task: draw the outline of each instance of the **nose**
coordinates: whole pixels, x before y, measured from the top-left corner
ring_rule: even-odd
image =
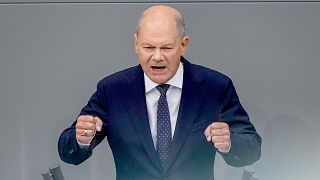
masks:
[[[153,55],[153,60],[158,61],[162,61],[163,60],[163,56],[161,52],[161,49],[160,48],[156,48]]]

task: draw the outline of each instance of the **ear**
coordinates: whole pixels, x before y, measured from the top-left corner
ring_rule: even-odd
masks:
[[[181,55],[182,57],[185,53],[187,49],[189,42],[189,38],[190,37],[186,36],[182,38],[184,39],[181,40],[181,48],[180,46],[181,50]]]
[[[136,33],[134,35],[134,40],[135,52],[138,53],[138,37]]]

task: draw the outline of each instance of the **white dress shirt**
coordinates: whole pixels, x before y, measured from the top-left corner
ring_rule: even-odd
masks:
[[[177,119],[181,97],[183,81],[183,66],[181,62],[180,63],[179,67],[173,78],[172,78],[165,84],[169,84],[170,86],[166,94],[167,98],[170,116],[172,134],[172,138],[173,137],[177,120]],[[152,137],[154,144],[155,148],[156,147],[157,137],[157,110],[158,100],[160,96],[160,92],[156,89],[156,86],[159,85],[148,78],[146,74],[144,74],[145,88],[146,102],[149,121],[151,132]]]

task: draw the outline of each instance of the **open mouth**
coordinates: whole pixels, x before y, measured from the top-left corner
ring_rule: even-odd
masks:
[[[160,71],[165,69],[167,67],[165,66],[151,66],[152,70],[156,71]]]

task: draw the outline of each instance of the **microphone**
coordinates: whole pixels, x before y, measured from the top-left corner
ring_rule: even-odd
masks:
[[[244,169],[243,172],[241,180],[259,180],[259,179],[254,171],[246,169]]]
[[[52,180],[49,172],[44,173],[42,174],[43,180]]]
[[[63,175],[59,164],[54,164],[50,166],[49,167],[49,172],[44,173],[42,174],[43,180],[65,180]]]

